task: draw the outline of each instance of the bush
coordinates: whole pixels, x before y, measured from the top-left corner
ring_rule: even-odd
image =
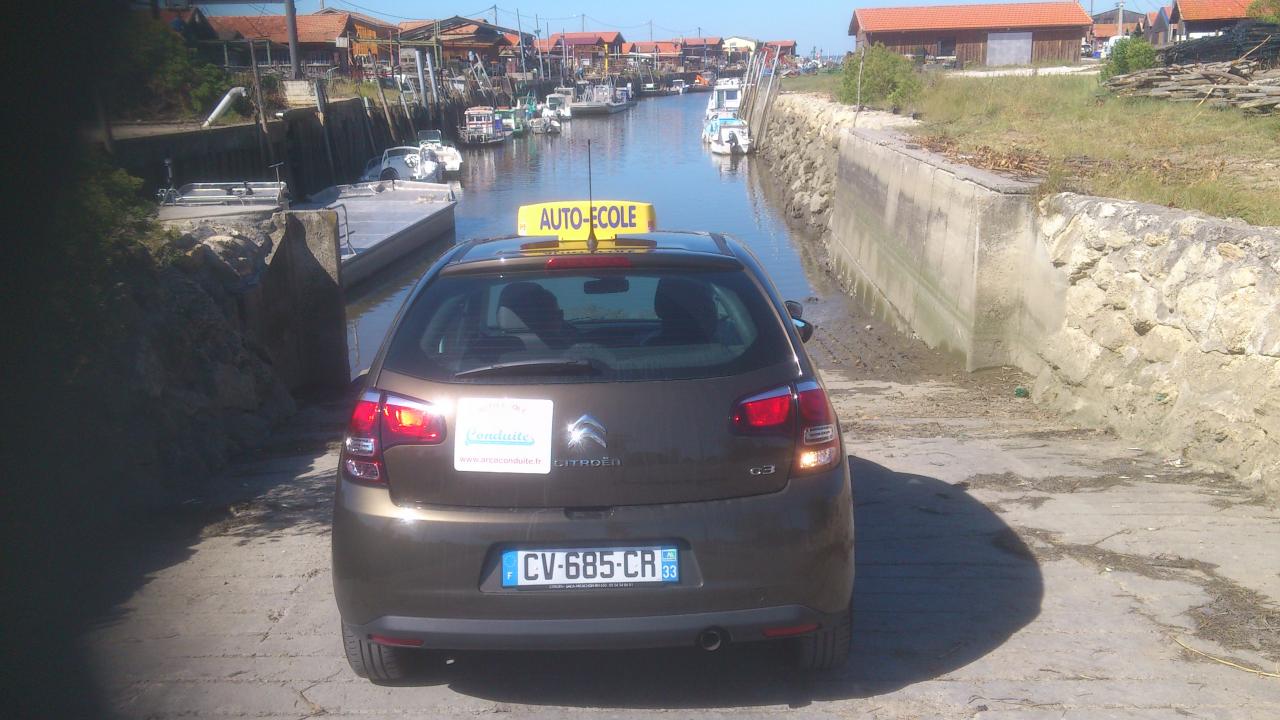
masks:
[[[865,105],[873,105],[906,108],[915,102],[922,89],[922,83],[910,59],[877,44],[866,48],[848,57],[845,62],[838,97],[840,101],[850,104],[858,102],[859,66],[862,65],[861,90],[861,102]]]
[[[1153,45],[1143,38],[1126,38],[1116,41],[1108,57],[1106,65],[1102,72],[1102,79],[1124,74],[1147,68],[1153,67],[1157,64],[1156,51]]]
[[[110,74],[111,91],[108,96],[115,112],[134,117],[191,116],[209,113],[231,86],[229,78],[221,68],[198,59],[194,49],[187,46],[181,37],[162,22],[150,18],[147,13],[132,13],[121,44],[123,51],[114,56]]]
[[[1280,0],[1254,0],[1248,7],[1246,11],[1247,16],[1268,23],[1280,24]]]

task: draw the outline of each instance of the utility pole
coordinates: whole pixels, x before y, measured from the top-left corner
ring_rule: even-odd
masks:
[[[580,16],[581,20],[581,31],[585,33],[585,14],[581,14]]]
[[[291,79],[296,80],[302,79],[302,73],[298,45],[297,21],[295,0],[285,0],[286,22],[290,57]]]
[[[493,24],[498,26],[498,8],[495,3],[492,9],[494,20]]]
[[[649,24],[649,40],[652,44],[654,38],[653,37],[653,22],[651,19],[648,24]]]
[[[517,7],[516,13],[517,17],[517,26],[519,42],[520,60],[522,73],[527,73],[525,54],[525,49],[523,41],[523,35],[520,12]]]

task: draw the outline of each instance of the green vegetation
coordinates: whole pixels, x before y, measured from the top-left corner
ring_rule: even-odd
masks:
[[[1157,62],[1155,47],[1144,38],[1124,38],[1117,41],[1111,51],[1102,72],[1102,79],[1137,71],[1155,66]]]
[[[192,117],[208,113],[231,87],[230,79],[222,69],[199,59],[194,49],[187,46],[181,37],[159,21],[153,19],[146,13],[132,13],[129,21],[124,24],[119,53],[115,54],[106,84],[111,113],[135,119]],[[238,110],[242,115],[249,113],[248,102],[242,101]]]
[[[917,103],[925,122],[916,131],[926,144],[971,164],[1047,177],[1045,192],[1070,191],[1135,200],[1205,212],[1212,215],[1241,218],[1253,224],[1280,226],[1280,144],[1280,116],[1252,117],[1231,109],[1218,110],[1189,103],[1171,103],[1154,99],[1113,97],[1099,86],[1095,78],[1058,76],[971,78],[940,76],[928,84]]]
[[[1280,24],[1280,0],[1253,0],[1246,10],[1246,14],[1251,18],[1255,18],[1264,22]]]
[[[838,97],[844,103],[857,103],[860,96],[862,105],[905,109],[911,106],[922,90],[921,76],[917,73],[911,60],[880,45],[876,44],[848,57],[845,62]]]
[[[835,98],[842,82],[842,74],[838,72],[820,72],[822,73],[789,76],[782,79],[782,90],[790,92],[806,92],[826,95]]]

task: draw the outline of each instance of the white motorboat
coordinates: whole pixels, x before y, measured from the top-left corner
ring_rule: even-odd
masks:
[[[619,94],[618,90],[609,82],[587,86],[580,96],[570,106],[574,116],[599,115],[613,114],[628,109],[631,105],[627,98]]]
[[[720,116],[709,121],[704,133],[704,139],[709,143],[711,152],[720,155],[744,155],[750,153],[752,149],[752,142],[750,137],[749,128],[746,122],[734,116]]]
[[[741,99],[741,81],[737,78],[722,78],[717,81],[708,100],[706,116],[709,121],[718,112],[725,111],[736,113],[740,105]]]
[[[542,106],[543,111],[548,109],[554,112],[557,120],[564,121],[572,118],[572,112],[571,105],[575,97],[574,87],[557,87],[554,92],[547,95],[545,102]]]
[[[512,136],[506,129],[501,118],[497,116],[494,108],[487,106],[475,106],[465,110],[463,123],[458,126],[458,135],[460,142],[466,145],[479,146],[494,145],[505,141]]]
[[[687,83],[682,79],[677,79],[672,81],[670,88],[675,94],[682,95],[687,92]]]
[[[460,173],[463,162],[463,158],[459,150],[443,138],[442,132],[438,130],[424,130],[418,132],[418,139],[420,147],[434,153],[443,171],[450,174]]]
[[[400,146],[386,149],[383,154],[369,160],[358,182],[372,182],[382,180],[411,180],[423,182],[438,182],[440,175],[440,166],[435,153],[420,146]]]

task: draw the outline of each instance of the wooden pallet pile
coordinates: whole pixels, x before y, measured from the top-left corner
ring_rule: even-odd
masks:
[[[1194,102],[1217,107],[1233,106],[1250,113],[1267,114],[1280,113],[1280,69],[1262,70],[1258,61],[1244,61],[1181,65],[1152,68],[1110,78],[1106,83],[1109,89],[1121,95],[1153,97],[1176,102]]]

